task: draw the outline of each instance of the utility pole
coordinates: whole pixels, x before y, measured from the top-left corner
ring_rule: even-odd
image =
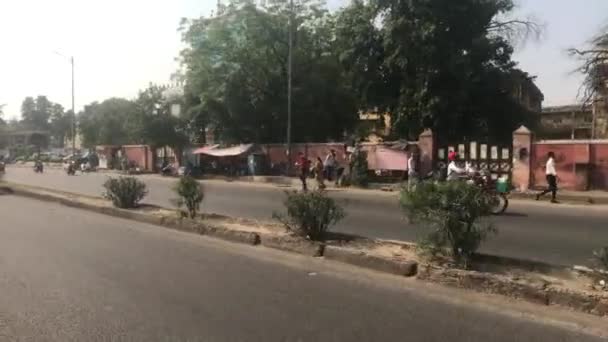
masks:
[[[288,76],[287,105],[287,151],[286,149],[287,159],[286,176],[289,176],[292,162],[291,149],[291,142],[292,108],[292,87],[293,55],[293,37],[294,7],[293,0],[290,0],[289,7],[289,37],[288,39],[289,43],[288,52]]]
[[[71,65],[71,104],[73,117],[72,120],[72,154],[76,154],[75,153],[76,125],[75,101],[75,93],[74,72],[74,58],[72,55],[70,59]]]
[[[74,56],[69,57],[57,51],[53,51],[53,53],[66,59],[70,62],[71,68],[71,106],[73,116],[71,125],[72,141],[72,154],[75,154],[76,148],[75,150],[76,128],[76,124],[75,101],[75,91],[74,68]]]

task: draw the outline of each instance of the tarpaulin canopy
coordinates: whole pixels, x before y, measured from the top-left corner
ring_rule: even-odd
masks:
[[[226,148],[219,148],[218,145],[213,146],[209,147],[205,147],[194,151],[193,154],[201,154],[218,157],[222,157],[239,156],[244,154],[248,152],[253,149],[254,144],[244,144],[240,145]]]
[[[192,150],[192,154],[203,154],[208,151],[212,149],[219,147],[220,146],[216,144],[216,145],[205,146],[197,149],[193,151]]]

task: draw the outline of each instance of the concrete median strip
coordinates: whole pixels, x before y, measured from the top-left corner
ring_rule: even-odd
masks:
[[[418,263],[414,261],[398,261],[387,258],[382,258],[377,256],[369,255],[363,252],[335,246],[326,246],[323,255],[326,259],[333,260],[361,267],[407,277],[416,276]]]
[[[121,218],[250,245],[258,245],[314,257],[320,257],[377,271],[408,277],[416,276],[419,280],[487,293],[500,295],[545,305],[556,305],[599,316],[608,316],[608,291],[599,291],[581,286],[581,279],[588,280],[590,276],[566,267],[495,256],[481,255],[476,258],[476,271],[462,270],[421,261],[417,255],[413,244],[375,240],[345,235],[339,241],[316,242],[287,234],[274,225],[256,225],[253,221],[206,214],[199,221],[181,217],[174,210],[145,205],[135,210],[116,209],[105,199],[16,184],[5,183],[0,188],[0,194],[21,196],[58,203],[67,206]],[[552,277],[557,274],[567,276],[556,280]]]

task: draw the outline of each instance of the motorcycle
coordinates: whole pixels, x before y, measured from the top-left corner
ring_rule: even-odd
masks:
[[[487,171],[483,172],[471,170],[459,178],[462,180],[480,187],[484,190],[484,192],[490,196],[492,206],[491,213],[494,215],[500,215],[504,213],[508,207],[509,203],[508,196],[508,191],[503,191],[499,190],[498,184],[497,180],[492,179],[491,175]],[[445,170],[441,169],[436,171],[432,171],[420,178],[424,181],[439,182],[445,181]]]
[[[38,161],[34,163],[34,168],[33,168],[35,173],[43,173],[43,167],[44,169],[42,162]]]
[[[508,196],[507,197],[508,192],[500,190],[498,186],[498,181],[494,179],[487,173],[479,173],[477,172],[469,176],[469,182],[478,186],[482,188],[490,197],[492,208],[491,213],[494,215],[500,215],[504,213],[508,207],[509,203]]]
[[[76,171],[76,167],[74,163],[72,162],[70,162],[66,169],[67,176],[68,175],[75,175]]]

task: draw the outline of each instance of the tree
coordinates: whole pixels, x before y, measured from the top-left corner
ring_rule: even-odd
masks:
[[[54,104],[45,97],[41,95],[35,99],[31,97],[26,97],[22,104],[22,121],[25,127],[35,130],[49,130],[49,120],[51,116]]]
[[[4,120],[3,115],[4,117],[4,112],[3,110],[5,106],[5,104],[0,104],[0,125],[5,127],[6,123]]]
[[[82,137],[82,142],[85,147],[93,147],[97,145],[121,145],[136,142],[131,131],[129,129],[132,118],[136,115],[137,107],[132,101],[120,98],[111,98],[100,103],[94,102],[85,106],[83,111],[78,114],[79,131]]]
[[[184,147],[188,142],[188,138],[184,132],[184,122],[178,117],[171,114],[171,105],[181,101],[181,98],[169,99],[165,96],[167,88],[155,85],[151,85],[140,93],[135,103],[137,110],[130,126],[142,142],[150,145],[156,148],[168,146],[178,151]]]
[[[470,0],[413,0],[409,1],[389,0],[356,0],[339,14],[337,20],[337,44],[342,51],[341,61],[350,74],[353,88],[363,101],[362,106],[391,112],[394,137],[416,138],[423,128],[432,128],[441,138],[452,139],[493,137],[508,140],[513,129],[532,118],[529,112],[514,99],[512,93],[517,81],[515,65],[511,58],[513,51],[510,40],[516,32],[535,31],[539,26],[524,20],[498,21],[513,10],[512,0],[492,0],[488,1]]]
[[[289,13],[286,1],[269,1],[266,6],[256,6],[253,1],[233,0],[219,11],[220,15],[183,21],[183,41],[188,45],[181,54],[187,90],[197,100],[191,101],[193,118],[197,124],[207,124],[215,129],[216,136],[227,142],[280,142],[285,140],[282,132],[286,132],[287,112],[288,29]],[[323,1],[301,0],[295,2],[294,24],[296,28],[293,53],[294,58],[293,89],[293,141],[313,140],[322,141],[343,138],[344,130],[354,125],[357,119],[355,102],[338,61],[338,52],[333,49],[334,17],[326,10]]]
[[[62,106],[58,104],[53,104],[51,107],[51,111],[50,120],[49,124],[52,137],[56,146],[63,147],[65,142],[65,138],[71,138],[72,130],[73,119],[73,115],[72,111],[65,112]]]
[[[573,48],[569,50],[571,55],[579,59],[581,65],[577,70],[585,76],[579,95],[580,99],[584,105],[593,104],[605,96],[608,85],[608,27],[606,27],[596,37],[592,39],[588,46],[584,49],[579,49]]]

